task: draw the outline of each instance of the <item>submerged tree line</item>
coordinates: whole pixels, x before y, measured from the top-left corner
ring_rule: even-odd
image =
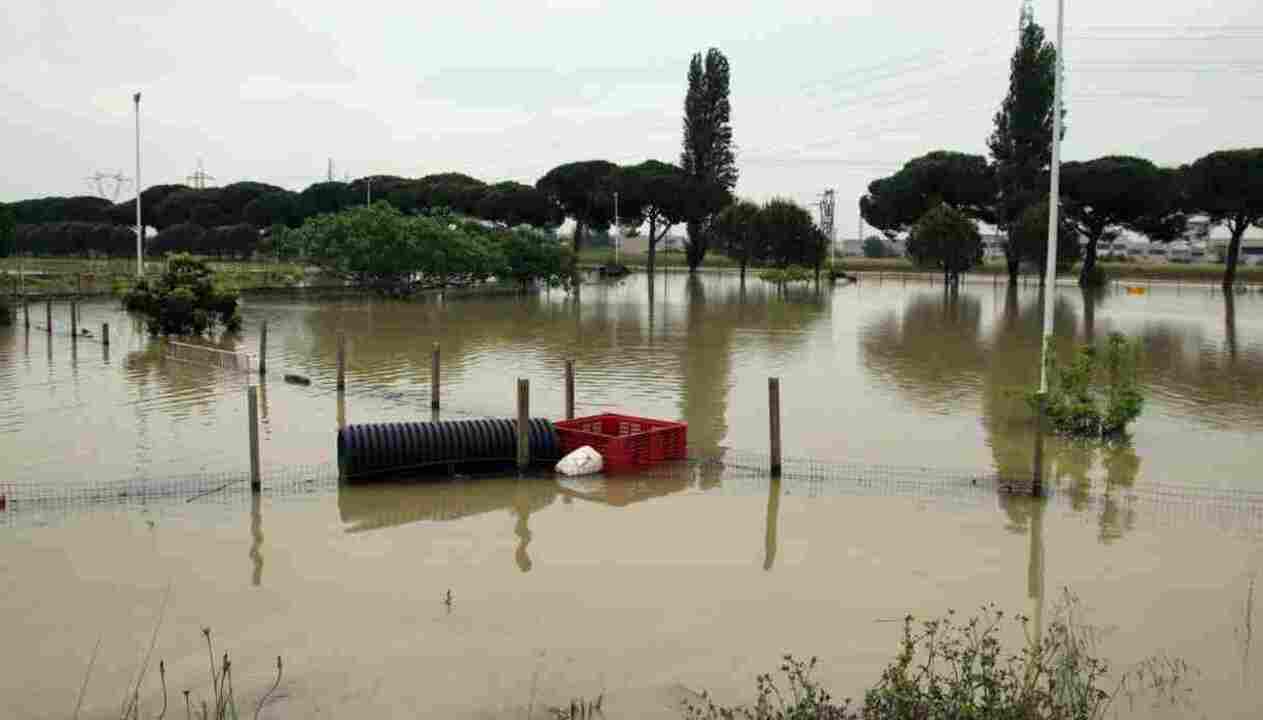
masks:
[[[1025,14],[1020,40],[1011,62],[1010,86],[986,143],[991,157],[940,150],[910,160],[896,174],[871,182],[860,206],[864,219],[890,237],[907,236],[909,256],[921,264],[938,267],[951,278],[982,262],[983,251],[977,224],[993,226],[1002,234],[1009,277],[1016,280],[1023,262],[1046,266],[1050,174],[1057,50],[1045,37],[1044,29]],[[1223,283],[1227,287],[1234,283],[1242,239],[1249,226],[1263,227],[1263,148],[1216,151],[1179,168],[1159,167],[1146,158],[1113,156],[1061,165],[1060,209],[1063,221],[1058,231],[1058,265],[1065,271],[1080,262],[1079,281],[1082,286],[1100,285],[1106,278],[1097,263],[1098,248],[1129,230],[1156,242],[1167,243],[1185,236],[1190,216],[1202,216],[1212,225],[1223,226],[1230,232]]]

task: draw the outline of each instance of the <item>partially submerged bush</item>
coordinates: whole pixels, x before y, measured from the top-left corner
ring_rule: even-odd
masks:
[[[792,265],[784,268],[778,268],[763,270],[758,273],[758,277],[762,280],[776,284],[783,284],[809,282],[813,279],[813,274],[811,270],[796,265]]]
[[[156,335],[202,335],[221,326],[230,331],[239,330],[241,321],[237,310],[238,294],[217,288],[214,281],[214,273],[205,262],[184,254],[170,256],[165,272],[157,281],[143,278],[122,298],[126,310],[146,316],[149,333]]]
[[[951,720],[962,718],[982,720],[1103,720],[1120,697],[1133,701],[1143,693],[1151,693],[1153,702],[1187,703],[1185,681],[1193,671],[1184,661],[1156,655],[1119,674],[1112,674],[1108,663],[1097,656],[1098,629],[1083,622],[1079,601],[1067,591],[1054,613],[1054,620],[1042,637],[1031,638],[1031,622],[1021,615],[1011,620],[993,606],[983,607],[979,615],[960,623],[951,612],[944,618],[919,623],[906,616],[898,654],[865,696],[861,707],[853,707],[849,698],[839,703],[812,676],[817,660],[803,662],[786,655],[780,669],[787,679],[783,688],[768,674],[759,677],[754,705],[719,706],[704,693],[701,704],[684,703],[684,714],[693,720]],[[1015,624],[1028,640],[1018,652],[1006,649],[1000,639],[1005,626]]]
[[[1120,334],[1112,333],[1103,350],[1091,345],[1082,347],[1067,368],[1056,365],[1053,354],[1049,353],[1049,391],[1043,410],[1056,433],[1081,438],[1114,438],[1124,435],[1129,424],[1139,416],[1143,409],[1144,402],[1136,377],[1137,346]],[[1038,413],[1040,404],[1039,396],[1033,394],[1027,398]]]
[[[11,314],[12,310],[7,296],[0,294],[0,327],[8,326],[12,324]]]

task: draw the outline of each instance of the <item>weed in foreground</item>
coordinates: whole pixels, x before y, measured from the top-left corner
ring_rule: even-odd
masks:
[[[1032,623],[1021,615],[1010,621],[992,605],[983,607],[978,615],[961,623],[950,611],[946,617],[919,623],[907,616],[897,655],[857,707],[848,699],[837,703],[813,676],[817,660],[804,661],[785,655],[780,670],[785,677],[783,688],[769,673],[758,678],[754,705],[721,706],[704,693],[699,703],[685,702],[683,712],[691,720],[906,720],[944,720],[962,718],[981,720],[1103,720],[1121,699],[1134,709],[1138,701],[1149,695],[1153,703],[1189,707],[1187,680],[1195,671],[1182,660],[1155,655],[1121,673],[1112,673],[1108,664],[1097,655],[1098,630],[1084,622],[1079,601],[1067,592],[1055,613],[1055,619],[1042,637],[1016,652],[1006,649],[999,638],[1005,622],[1016,622],[1029,639]]]

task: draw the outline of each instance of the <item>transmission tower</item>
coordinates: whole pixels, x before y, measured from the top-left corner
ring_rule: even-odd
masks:
[[[94,191],[98,197],[117,203],[122,190],[131,183],[131,178],[118,171],[112,174],[98,171],[84,179]]]
[[[199,158],[196,171],[187,177],[190,187],[197,189],[206,189],[207,185],[207,181],[214,180],[214,177],[206,173],[204,169],[202,160]]]
[[[820,228],[826,236],[832,242],[834,238],[834,229],[835,189],[825,189],[821,195],[819,203]]]

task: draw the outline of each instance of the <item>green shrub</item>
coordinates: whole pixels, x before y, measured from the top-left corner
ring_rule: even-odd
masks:
[[[1084,622],[1078,600],[1067,591],[1053,613],[1053,621],[1041,637],[1032,637],[1031,622],[1021,615],[1011,620],[993,606],[982,607],[980,614],[962,623],[951,612],[944,618],[919,623],[906,616],[896,658],[883,670],[876,684],[865,692],[862,707],[853,706],[850,698],[837,703],[812,675],[817,660],[804,662],[785,655],[780,670],[786,678],[783,688],[768,674],[758,676],[754,705],[720,706],[704,693],[700,703],[684,702],[684,715],[692,720],[1003,720],[1104,720],[1120,697],[1134,703],[1141,695],[1151,695],[1153,703],[1187,704],[1186,680],[1194,671],[1183,661],[1165,656],[1151,656],[1122,673],[1113,673],[1096,651],[1100,630]],[[1000,639],[1013,624],[1028,641],[1017,651],[1006,648]]]
[[[168,257],[166,270],[158,280],[143,278],[123,297],[124,307],[130,312],[146,316],[149,333],[156,335],[200,335],[214,331],[219,325],[232,332],[239,329],[241,320],[237,310],[238,294],[216,287],[214,273],[204,261],[181,254]]]
[[[1144,400],[1136,379],[1137,346],[1118,333],[1112,333],[1109,338],[1103,352],[1094,346],[1082,346],[1069,366],[1059,367],[1052,352],[1048,353],[1049,391],[1043,409],[1055,432],[1077,438],[1112,438],[1125,435],[1127,428],[1143,411]],[[1040,407],[1040,398],[1033,392],[1027,400],[1038,413]]]
[[[813,276],[813,272],[809,269],[794,265],[791,265],[785,268],[776,268],[760,271],[758,274],[759,279],[772,283],[780,284],[808,282],[812,280]]]

